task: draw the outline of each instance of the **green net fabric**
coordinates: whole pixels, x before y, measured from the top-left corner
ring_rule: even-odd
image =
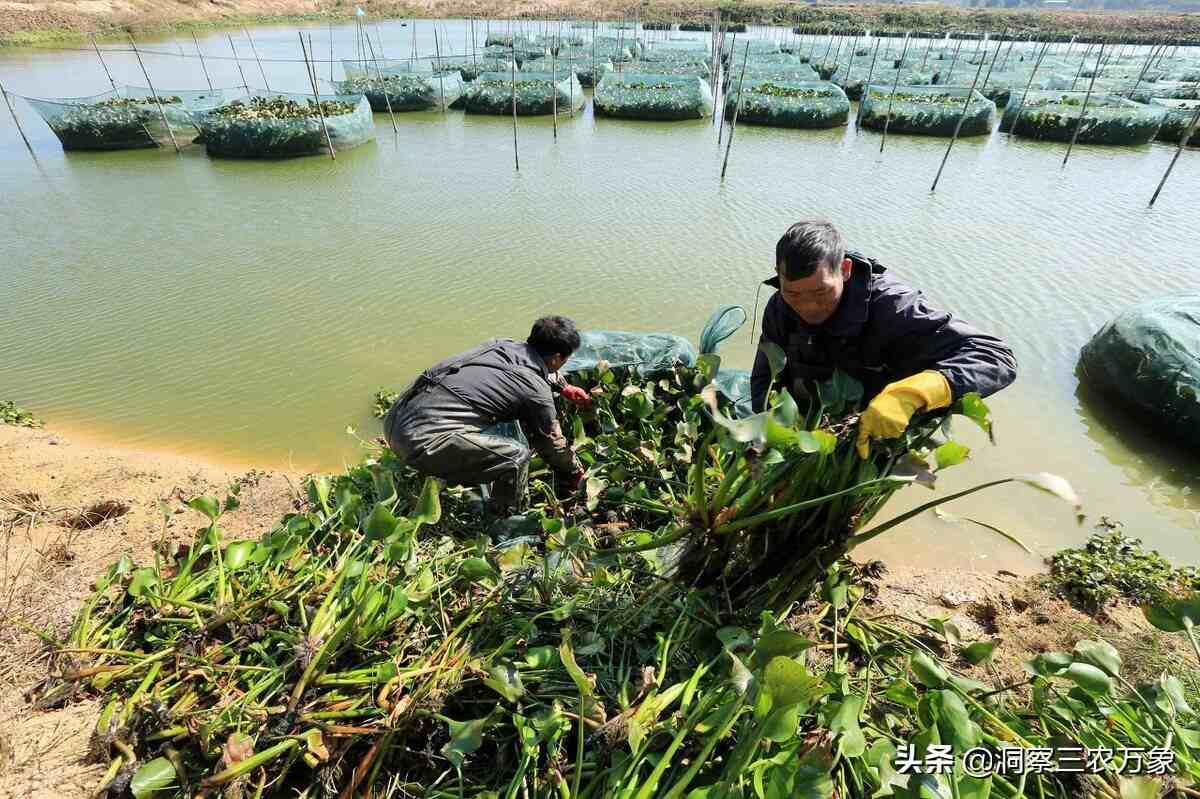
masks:
[[[977,91],[955,87],[896,86],[893,97],[893,87],[872,84],[863,97],[860,121],[863,127],[882,131],[886,123],[889,132],[949,137],[953,135],[960,116],[963,120],[959,136],[988,135],[994,126],[996,115],[996,105]],[[966,103],[968,91],[971,95],[970,103]]]
[[[597,115],[633,119],[667,121],[704,118],[712,116],[714,100],[708,83],[699,77],[653,74],[614,73],[605,76],[596,87],[593,103]]]
[[[741,88],[739,109],[736,116],[739,122],[777,127],[798,128],[826,128],[839,126],[847,123],[851,103],[843,90],[834,84],[826,82],[779,81],[772,79],[747,79]],[[729,94],[724,117],[731,119],[738,100],[738,94]]]
[[[327,151],[321,116],[312,97],[304,94],[262,93],[239,99],[215,109],[193,113],[209,155],[240,158],[274,158],[321,154]],[[363,95],[321,95],[325,126],[335,150],[346,150],[375,138],[375,126],[370,104]]]
[[[554,113],[555,102],[560,113],[582,110],[586,100],[581,84],[574,73],[553,75],[549,72],[525,72],[516,72],[515,79],[511,74],[495,73],[484,73],[475,81],[466,85],[465,100],[465,110],[469,113],[505,115],[513,113],[514,82],[517,115],[542,115]]]
[[[560,51],[556,60],[559,69],[568,66],[574,69],[577,77],[583,87],[593,87],[606,74],[614,71],[614,64],[609,58],[597,55],[593,60],[591,53],[584,48],[567,48]]]
[[[458,70],[443,73],[390,75],[379,77],[357,77],[334,83],[336,93],[344,95],[361,94],[366,97],[372,109],[377,112],[397,112],[452,108],[463,92],[463,82]]]
[[[1150,105],[1165,108],[1166,112],[1163,122],[1156,136],[1158,140],[1175,143],[1179,141],[1190,126],[1197,110],[1200,106],[1200,100],[1184,100],[1161,98],[1153,98]],[[1194,132],[1189,140],[1189,146],[1200,147],[1200,136]]]

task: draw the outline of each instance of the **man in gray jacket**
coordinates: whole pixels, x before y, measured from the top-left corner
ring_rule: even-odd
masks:
[[[581,343],[573,321],[559,315],[537,319],[526,342],[498,338],[440,362],[425,371],[402,393],[385,418],[384,427],[387,444],[404,461],[423,474],[437,477],[457,485],[492,484],[488,511],[501,516],[524,509],[531,452],[517,440],[483,431],[497,424],[516,420],[538,455],[572,488],[577,488],[585,473],[559,426],[554,398],[556,392],[583,409],[592,403],[586,391],[552,378]]]

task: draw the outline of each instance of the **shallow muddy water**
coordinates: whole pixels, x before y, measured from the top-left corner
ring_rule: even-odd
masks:
[[[167,449],[256,466],[334,468],[357,456],[347,423],[368,437],[378,432],[369,407],[375,388],[400,387],[427,364],[493,335],[523,336],[534,316],[554,311],[575,317],[582,327],[677,332],[695,339],[712,308],[732,301],[753,310],[759,280],[771,274],[774,243],[789,222],[815,214],[835,220],[852,243],[956,313],[1011,340],[1021,365],[1019,383],[991,401],[998,419],[996,448],[968,431],[974,461],[945,475],[941,492],[1000,475],[1045,470],[1070,478],[1093,518],[1106,514],[1172,557],[1194,561],[1200,552],[1200,462],[1127,418],[1082,401],[1074,371],[1078,350],[1102,324],[1133,301],[1192,287],[1200,273],[1200,153],[1185,153],[1155,209],[1145,205],[1175,148],[1158,144],[1135,148],[1078,147],[1062,170],[1063,147],[995,135],[957,143],[935,196],[928,191],[946,140],[889,135],[884,153],[875,132],[779,130],[738,125],[725,183],[718,182],[722,155],[712,123],[649,123],[594,119],[590,111],[559,119],[556,141],[549,118],[519,120],[520,173],[513,171],[512,119],[433,113],[398,114],[395,134],[385,113],[375,115],[377,140],[337,156],[275,162],[212,160],[199,148],[64,154],[53,135],[23,101],[16,102],[38,159],[31,160],[5,111],[0,115],[0,394],[34,410],[54,428],[136,447]],[[976,527],[929,516],[877,545],[872,554],[957,566],[1029,568],[1037,561]],[[1020,488],[1005,487],[946,509],[1001,526],[1043,553],[1086,537],[1064,506]],[[10,92],[37,97],[89,95],[109,88],[94,52],[79,50],[0,50],[0,80]],[[189,39],[144,42],[146,65],[159,92],[207,85]],[[271,89],[306,89],[300,58],[294,27],[252,31]],[[214,85],[242,83],[223,32],[199,37]],[[387,56],[408,56],[413,29],[392,21],[379,27]],[[132,54],[111,52],[105,58],[117,83],[145,84]],[[727,365],[748,366],[752,353],[748,326],[722,348]],[[247,83],[264,84],[244,34],[233,33]],[[353,31],[335,30],[335,55],[353,57]],[[418,51],[433,52],[432,26],[418,22]],[[328,59],[328,28],[311,31],[317,56]],[[934,498],[912,487],[889,510]],[[466,28],[460,20],[443,26],[459,52]]]

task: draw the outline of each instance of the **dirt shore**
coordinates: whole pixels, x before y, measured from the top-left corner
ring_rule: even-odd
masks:
[[[61,638],[99,573],[124,553],[145,561],[160,541],[190,541],[200,521],[183,500],[202,493],[223,497],[233,483],[240,485],[241,506],[222,518],[222,526],[235,537],[259,537],[298,501],[301,475],[234,469],[168,454],[133,451],[75,442],[51,431],[0,426],[0,663],[0,797],[45,798],[89,796],[104,769],[86,760],[89,738],[99,709],[95,700],[84,700],[57,710],[34,711],[25,700],[24,692],[46,673],[46,651],[33,629]],[[1035,652],[1068,648],[1081,638],[1104,636],[1121,650],[1133,673],[1154,674],[1183,653],[1182,646],[1148,628],[1135,609],[1118,609],[1099,620],[1083,614],[1042,587],[1039,579],[1006,573],[950,572],[930,564],[889,569],[881,578],[869,612],[914,618],[951,617],[966,640],[1001,638],[1000,655],[987,668],[974,669],[979,680],[1017,682],[1024,678],[1020,665]]]
[[[636,5],[625,0],[365,0],[359,4],[374,18],[633,19],[673,22],[707,20],[719,4],[726,20],[750,23],[796,24],[818,29],[864,26],[873,30],[1008,31],[1020,35],[1049,32],[1111,36],[1123,41],[1133,35],[1149,40],[1180,37],[1200,39],[1200,14],[1133,12],[1093,12],[969,9],[953,6],[913,6],[842,4],[812,5],[774,0],[743,0],[733,5],[714,0],[648,0]],[[201,4],[191,0],[0,0],[0,46],[51,44],[94,33],[124,37],[125,33],[157,34],[197,28],[328,19],[350,22],[357,4],[341,0],[210,0]]]

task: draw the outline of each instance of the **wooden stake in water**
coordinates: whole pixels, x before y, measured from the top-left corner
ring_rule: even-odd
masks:
[[[1017,110],[1012,123],[1008,131],[1010,135],[1015,135],[1024,105],[1031,86],[1044,57],[1050,48],[1050,42],[1045,42],[1042,47],[1035,62],[1034,68],[1031,73],[1021,99],[1017,106]]]
[[[435,25],[434,31],[435,45],[435,56],[438,75],[441,109],[444,113],[447,108],[445,100],[444,85],[444,71],[440,56],[440,41],[437,30]]]
[[[269,93],[271,90],[261,60],[258,55],[256,49],[253,39],[248,29],[243,26],[243,30],[249,42],[252,49],[252,53],[258,65],[264,81],[264,86]]]
[[[214,88],[209,74],[206,67],[203,54],[199,46],[198,41],[194,32],[190,35],[192,36],[195,48],[199,58],[206,81],[211,92]]]
[[[976,75],[970,88],[958,119],[952,136],[929,192],[934,193],[951,151],[959,136],[971,103],[983,65],[982,60],[977,69]],[[986,87],[996,60],[994,56],[989,67],[988,73],[980,90],[982,92]],[[998,56],[1001,43],[998,43],[996,54]]]
[[[959,39],[956,42],[955,49],[952,58],[952,62],[949,69],[946,80],[946,85],[952,85],[952,78],[961,46],[963,40]]]
[[[552,102],[552,116],[553,140],[557,141],[557,70],[556,55],[557,47],[551,50],[552,69],[551,73],[552,77],[550,89]]]
[[[889,100],[887,109],[887,113],[882,134],[880,153],[882,153],[885,145],[893,107],[895,96],[907,49],[909,38],[909,34],[906,32],[904,43],[899,61],[900,66],[897,70]]]
[[[474,72],[478,72],[476,57],[477,46],[475,30],[475,18],[471,17],[471,46],[472,64]]]
[[[129,36],[129,41],[140,67],[142,71],[160,114],[162,121],[167,130],[175,150],[178,155],[180,152],[180,148],[171,127],[161,101],[154,88],[150,78],[142,60],[140,53],[132,37],[133,36]]]
[[[1149,55],[1134,84],[1126,96],[1131,100],[1133,97],[1150,68],[1155,56],[1157,45],[1151,47]]]
[[[510,38],[510,47],[512,51],[511,66],[511,95],[513,126],[514,157],[515,169],[519,173],[519,160],[517,130],[517,107],[515,81],[516,64],[515,49],[515,38]]]
[[[1083,104],[1073,132],[1072,138],[1063,160],[1062,167],[1065,168],[1074,145],[1078,137],[1088,106],[1094,87],[1096,79],[1101,69],[1101,63],[1105,44],[1101,42],[1097,60],[1097,66],[1090,81],[1088,90],[1085,96]]]
[[[720,107],[720,119],[718,125],[718,149],[721,145],[723,136],[723,131],[726,106],[726,101],[723,99]],[[731,40],[731,59],[736,45],[736,41],[737,33],[735,32]],[[728,95],[729,87],[723,85],[722,90],[723,98]],[[724,66],[723,45],[722,43],[722,56],[721,60],[722,66]],[[748,43],[747,45],[747,53],[748,51]]]
[[[394,133],[398,134],[398,129],[396,121],[388,92],[386,81],[379,63],[375,57],[374,47],[368,35],[365,39],[369,48],[372,62],[375,66],[376,70],[377,79],[379,83],[380,90],[384,97],[386,106]]]
[[[1200,104],[1198,104],[1194,112],[1188,127],[1180,139],[1176,152],[1149,202],[1149,207],[1153,207],[1176,163],[1181,153],[1188,143],[1197,128],[1197,124],[1200,123]]]
[[[249,88],[242,68],[236,52],[236,48],[232,39],[231,35],[227,34],[227,39],[231,47],[236,65],[243,82],[243,88],[246,93],[249,94]]]
[[[114,92],[119,93],[117,86],[110,73],[96,42],[94,35],[90,36],[91,42],[104,71]]]
[[[6,105],[13,119],[17,129],[25,145],[36,162],[36,155],[31,145],[24,132],[18,117],[6,91],[1,83],[0,86],[0,93],[3,97]]]
[[[727,145],[720,178],[723,183],[726,172],[733,140],[736,129],[736,125],[742,93],[742,89],[748,58],[748,53],[750,42],[746,41],[744,49],[744,55],[738,87],[733,116],[731,122],[731,132]]]
[[[880,39],[876,36],[872,59],[869,68],[867,77],[860,93],[859,104],[856,115],[855,126],[855,134],[857,135],[861,128],[861,119],[864,103],[869,93],[874,69],[879,51],[880,43]]]
[[[331,84],[334,80],[334,42],[333,23],[331,18],[328,23],[329,45],[329,78]]]
[[[315,66],[311,63],[308,51],[305,45],[303,33],[298,32],[307,75],[310,81],[323,133],[331,160],[336,160],[335,151],[327,127],[320,98],[315,70]]]

